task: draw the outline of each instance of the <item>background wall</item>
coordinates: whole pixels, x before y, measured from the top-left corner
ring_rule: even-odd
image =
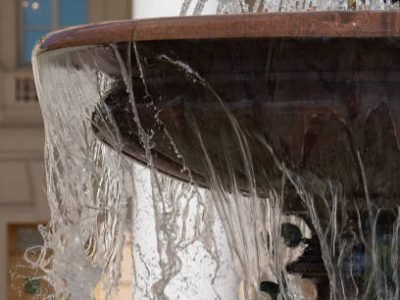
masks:
[[[43,151],[44,139],[43,124],[37,99],[30,65],[20,65],[18,58],[21,49],[21,26],[20,5],[30,5],[33,0],[0,0],[0,300],[17,300],[15,299],[7,299],[7,284],[10,278],[9,270],[10,266],[8,259],[9,238],[7,234],[10,224],[35,224],[48,221],[49,213],[45,192],[45,182],[43,162]],[[108,20],[131,19],[132,5],[131,0],[88,0],[88,22],[98,22]],[[45,3],[37,0],[38,4]]]

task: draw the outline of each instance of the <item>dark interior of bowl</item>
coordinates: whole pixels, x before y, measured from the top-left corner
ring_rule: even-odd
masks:
[[[183,161],[194,177],[202,185],[208,186],[210,162],[225,188],[230,189],[234,178],[241,190],[246,191],[248,184],[247,171],[250,163],[259,193],[267,192],[271,185],[280,184],[281,172],[276,164],[274,156],[289,169],[315,182],[324,178],[341,184],[345,194],[351,197],[363,197],[365,174],[370,195],[380,202],[399,196],[400,187],[398,174],[400,170],[399,141],[397,135],[399,129],[400,97],[400,38],[242,38],[241,39],[156,41],[138,42],[137,47],[144,80],[138,72],[137,60],[131,65],[136,72],[132,79],[136,105],[143,128],[148,132],[153,129],[153,151],[162,171],[187,180],[188,173],[181,172]],[[121,134],[125,153],[143,161],[143,151],[139,141],[129,97],[123,82],[108,95],[104,102],[112,112]],[[249,162],[243,157],[243,151],[250,153]],[[171,137],[177,149],[165,135],[165,129]],[[156,112],[162,124],[153,121]],[[120,48],[132,49],[123,43]],[[235,128],[236,121],[240,137]]]

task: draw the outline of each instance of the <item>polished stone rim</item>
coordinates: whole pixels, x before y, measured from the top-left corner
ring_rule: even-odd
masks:
[[[332,11],[328,12],[275,13],[259,14],[231,15],[184,17],[163,18],[121,21],[93,24],[69,28],[49,34],[42,39],[38,45],[37,54],[44,52],[63,48],[135,41],[195,39],[253,38],[310,38],[327,37],[335,38],[358,37],[400,37],[400,11],[366,11],[362,12],[340,11]]]

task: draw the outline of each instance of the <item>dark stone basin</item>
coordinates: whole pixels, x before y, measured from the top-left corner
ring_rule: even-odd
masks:
[[[262,193],[281,179],[281,174],[265,144],[270,145],[278,159],[286,164],[287,168],[311,180],[328,179],[341,184],[346,195],[360,198],[364,196],[363,168],[371,197],[389,199],[400,194],[400,165],[399,146],[396,133],[399,128],[400,96],[400,39],[363,38],[249,39],[242,39],[141,42],[137,44],[149,97],[142,93],[144,87],[140,76],[133,76],[133,88],[142,125],[146,131],[154,130],[154,151],[158,160],[168,164],[166,172],[185,179],[186,173],[179,173],[182,163],[164,132],[164,128],[168,131],[195,179],[203,185],[208,185],[207,179],[209,175],[204,150],[207,154],[224,186],[230,187],[233,175],[243,191],[248,184],[245,164],[240,147],[248,147],[257,188]],[[127,154],[138,159],[139,144],[126,87],[122,83],[106,98],[105,103],[113,113],[121,133]],[[204,78],[203,82],[186,73],[184,69],[169,62],[160,54],[184,62]],[[242,145],[233,127],[229,116],[234,118],[248,144]],[[150,101],[158,113],[163,125],[155,124],[153,106],[149,106]],[[200,147],[200,137],[198,132],[205,148]],[[232,175],[227,172],[231,167]]]
[[[200,185],[209,186],[209,172],[205,152],[225,188],[231,189],[233,177],[241,190],[247,191],[249,180],[240,145],[246,138],[249,158],[257,191],[262,193],[280,182],[281,173],[265,145],[270,145],[276,156],[288,169],[301,175],[316,186],[319,180],[330,180],[342,188],[345,195],[352,198],[365,198],[365,184],[372,199],[388,207],[400,193],[400,164],[398,132],[400,128],[400,65],[399,12],[356,13],[344,12],[323,13],[276,14],[249,16],[226,16],[153,20],[97,25],[64,31],[49,36],[42,43],[43,51],[76,46],[117,42],[121,52],[135,56],[134,49],[129,41],[134,41],[139,59],[132,59],[132,83],[140,119],[145,131],[155,130],[153,140],[156,166],[162,171],[185,180],[189,179],[188,172],[181,172],[182,163],[163,131],[167,129],[192,176]],[[144,151],[139,141],[126,89],[120,77],[120,83],[103,102],[112,110],[123,140],[125,153],[145,163]],[[171,60],[186,64],[203,79],[195,78]],[[233,118],[243,134],[239,139],[232,125]],[[97,124],[99,137],[108,142],[101,130],[101,124]],[[148,95],[140,75],[138,61],[142,69]],[[162,124],[154,124],[155,109]],[[200,135],[204,148],[199,146]]]
[[[93,63],[93,67],[114,76],[116,83],[92,114],[93,130],[101,140],[113,146],[108,129],[115,124],[122,142],[122,151],[137,161],[148,163],[136,116],[140,121],[143,131],[152,137],[148,142],[156,169],[186,181],[193,180],[201,186],[209,187],[218,183],[229,192],[237,188],[244,193],[255,192],[265,196],[271,188],[279,190],[282,183],[282,169],[287,170],[304,180],[307,191],[317,198],[324,198],[329,184],[336,188],[342,199],[351,199],[344,205],[348,215],[340,215],[344,223],[357,223],[356,207],[362,212],[369,212],[361,222],[364,227],[369,227],[372,208],[366,206],[370,199],[374,208],[394,210],[400,203],[400,141],[398,135],[400,131],[400,12],[327,12],[259,15],[251,16],[223,16],[150,20],[94,25],[63,31],[49,36],[40,44],[43,52],[61,49],[76,51],[74,47],[95,45],[100,48],[106,48],[111,58],[111,64],[100,66]],[[288,271],[319,279],[320,292],[329,288],[318,239],[314,235],[302,258],[287,267]],[[293,186],[287,185],[284,191],[286,198],[283,211],[303,216],[312,229],[312,221]],[[130,62],[129,78],[122,77],[111,43],[115,44],[125,63]],[[391,236],[395,217],[388,218],[376,217],[383,220],[385,231],[380,236]],[[324,215],[323,202],[316,201],[322,228],[329,221],[329,214]],[[365,251],[360,242],[354,246],[354,254],[349,260],[364,259]],[[128,93],[127,82],[131,83],[133,93]],[[264,283],[265,290],[277,288]]]

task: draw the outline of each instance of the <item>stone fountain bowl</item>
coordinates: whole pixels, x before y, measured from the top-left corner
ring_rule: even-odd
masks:
[[[400,12],[308,12],[153,19],[99,24],[74,28],[51,34],[41,41],[40,52],[58,51],[71,52],[77,49],[100,49],[109,56],[101,65],[87,58],[86,63],[115,79],[111,89],[100,99],[92,117],[93,129],[99,139],[117,148],[112,136],[117,134],[121,142],[117,145],[125,154],[140,162],[149,163],[149,153],[155,166],[160,171],[186,181],[193,180],[202,186],[220,185],[229,191],[267,193],[271,187],[280,188],[284,172],[300,176],[315,193],[323,193],[327,183],[336,186],[345,197],[354,199],[368,197],[381,207],[393,207],[400,193],[400,142],[398,136],[400,128]],[[118,59],[128,63],[130,70],[121,70]],[[297,203],[289,201],[287,210],[297,210]],[[79,50],[81,61],[85,56],[85,51]],[[289,187],[286,194],[296,196]],[[117,128],[111,135],[109,127]]]

